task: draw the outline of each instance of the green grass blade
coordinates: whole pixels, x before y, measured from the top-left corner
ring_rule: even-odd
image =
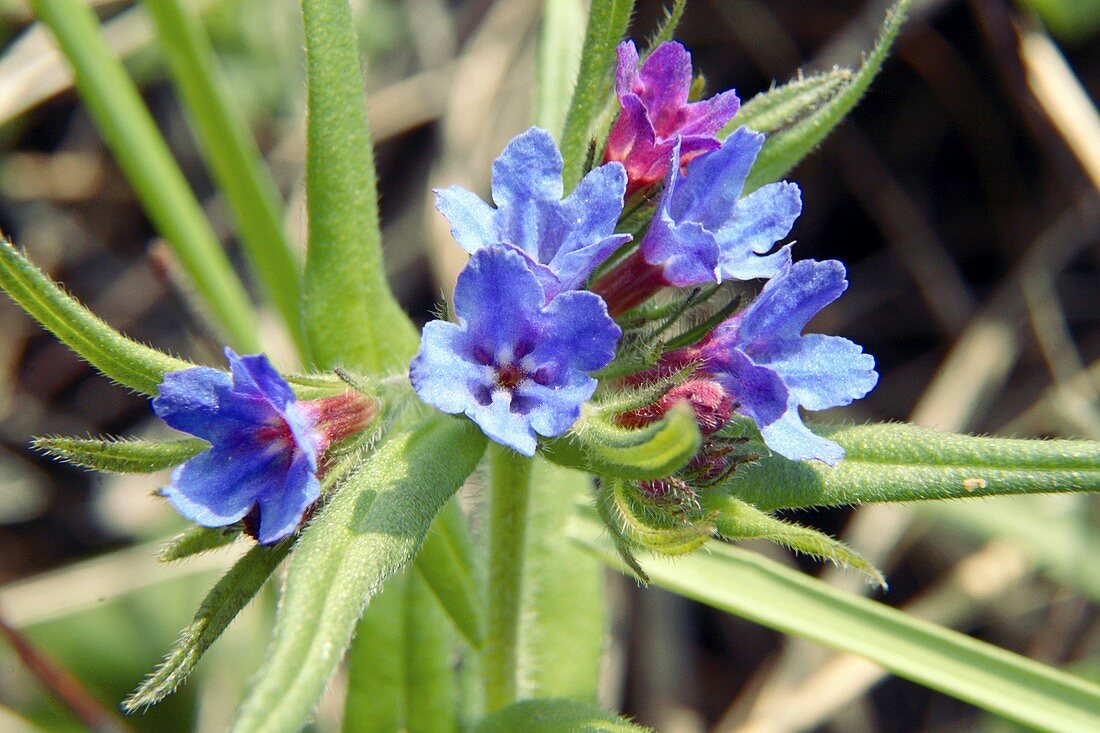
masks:
[[[160,43],[185,109],[190,115],[196,135],[211,171],[236,222],[244,252],[269,297],[277,309],[294,341],[301,347],[302,343],[299,310],[300,269],[282,222],[281,202],[277,190],[243,118],[235,107],[205,31],[193,13],[186,10],[180,0],[145,0],[144,4],[154,21]]]
[[[864,657],[895,674],[1010,719],[1044,730],[1071,733],[1100,730],[1100,687],[1082,679],[862,597],[851,595],[761,556],[713,542],[706,551],[670,560],[644,559],[643,564],[653,582],[669,590],[774,629]],[[614,565],[620,564],[600,524],[590,518],[577,517],[571,527],[574,537]]]
[[[303,532],[288,569],[286,585],[277,616],[269,659],[241,708],[233,729],[237,733],[274,733],[298,731],[311,714],[348,645],[361,614],[384,581],[412,561],[436,513],[473,471],[485,447],[485,437],[472,422],[437,416],[408,431],[387,439],[349,478]]]
[[[303,295],[302,312],[309,351],[316,366],[326,368],[341,365],[374,373],[404,371],[417,348],[418,333],[394,298],[386,282],[382,255],[374,158],[367,119],[358,48],[348,0],[303,0],[308,82],[307,177],[309,240]]]
[[[745,184],[745,193],[780,179],[826,138],[854,107],[867,90],[883,64],[904,22],[911,0],[899,0],[890,9],[874,46],[846,85],[813,113],[790,127],[768,137]],[[740,124],[739,115],[733,119],[736,124]]]
[[[535,124],[548,130],[556,139],[560,138],[575,86],[580,58],[584,24],[584,6],[581,0],[546,0],[544,7],[536,58],[535,103]]]
[[[613,70],[616,60],[615,48],[626,33],[633,10],[634,0],[592,0],[577,80],[567,115],[561,143],[561,149],[565,164],[563,177],[566,192],[571,191],[581,179],[588,148],[594,133],[593,127],[600,117],[612,88]]]
[[[416,559],[416,568],[467,643],[475,649],[480,649],[484,638],[484,626],[478,589],[473,567],[473,550],[464,514],[455,500],[445,506],[434,522]]]
[[[720,134],[723,138],[742,125],[770,136],[791,127],[810,116],[849,85],[852,81],[853,72],[849,69],[839,67],[823,73],[797,78],[783,85],[757,95],[743,105],[737,114]]]
[[[88,469],[118,473],[151,473],[178,465],[211,447],[206,441],[195,439],[185,439],[161,442],[113,438],[88,439],[59,437],[37,437],[32,442],[32,447],[62,461]]]
[[[289,552],[295,539],[289,538],[273,547],[255,546],[236,563],[215,585],[203,600],[191,624],[184,629],[178,641],[165,659],[143,683],[122,703],[126,712],[135,712],[155,704],[171,693],[186,679],[197,664],[202,655],[260,589]]]
[[[549,699],[545,700],[528,700],[512,704],[485,719],[474,729],[474,733],[513,733],[520,730],[526,733],[626,733],[652,733],[652,729],[638,726],[596,706],[567,699]]]
[[[904,424],[874,424],[861,426],[816,426],[814,430],[844,446],[847,456],[835,468],[816,461],[791,461],[775,455],[740,467],[726,484],[731,494],[765,511],[783,508],[926,500],[1037,493],[1100,491],[1100,442],[1071,440],[1033,440],[975,437],[941,432]]]
[[[213,528],[198,526],[194,526],[174,537],[166,543],[159,553],[159,561],[164,562],[172,562],[191,557],[226,546],[234,542],[241,534],[240,526],[220,527]]]
[[[682,18],[686,7],[686,0],[674,0],[672,6],[664,9],[664,18],[657,29],[647,42],[646,56],[663,43],[671,41]]]
[[[101,36],[94,11],[82,0],[31,0],[37,17],[50,29],[74,71],[75,84],[101,134],[134,189],[148,216],[171,246],[219,326],[223,328],[233,347],[251,353],[260,350],[256,317],[251,302],[196,199],[129,76]]]
[[[0,243],[0,287],[20,306],[50,332],[107,377],[138,392],[154,396],[165,373],[190,368],[194,365],[129,339],[113,329],[70,296],[14,248],[10,242],[4,241]]]

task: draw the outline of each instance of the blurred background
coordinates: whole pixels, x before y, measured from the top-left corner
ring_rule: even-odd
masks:
[[[1016,436],[1100,437],[1100,122],[1094,101],[1100,89],[1100,0],[918,0],[894,52],[860,108],[816,153],[788,176],[802,187],[805,209],[793,232],[800,258],[841,258],[849,266],[850,291],[815,322],[813,329],[852,338],[877,357],[883,381],[869,397],[832,419],[909,421],[943,429]],[[183,523],[152,493],[164,477],[105,477],[55,463],[27,450],[33,434],[157,434],[146,400],[100,378],[5,299],[0,301],[0,619],[42,646],[108,707],[114,707],[159,660],[234,550],[170,566],[157,566],[154,549]],[[465,260],[432,205],[431,186],[458,184],[484,192],[491,160],[530,122],[535,40],[542,5],[536,0],[353,0],[367,69],[371,120],[377,143],[388,273],[402,303],[425,321]],[[199,323],[185,285],[72,90],[69,70],[21,0],[0,0],[0,229],[100,316],[132,336],[199,361],[220,363],[218,340]],[[868,664],[609,575],[615,619],[603,701],[662,731],[1012,731],[963,703],[886,675]],[[1036,659],[1100,679],[1100,503],[1088,496],[1058,496],[794,514],[794,518],[841,536],[885,570],[892,587],[878,599]],[[876,0],[690,0],[679,34],[713,92],[732,87],[745,99],[800,72],[856,65],[872,42],[887,4]],[[199,0],[195,3],[287,203],[288,229],[303,241],[304,65],[298,5],[291,0]],[[124,724],[136,731],[221,730],[264,652],[275,592],[269,587],[212,650],[189,685],[157,708]],[[140,5],[92,0],[208,214],[236,258],[231,222],[207,175]],[[7,645],[0,642],[0,730],[83,731],[81,723],[51,700]],[[662,17],[662,2],[640,0],[633,35],[642,39]],[[319,731],[337,729],[340,709],[338,680],[314,724]],[[805,562],[802,567],[854,592],[868,592],[853,576]],[[293,366],[273,327],[266,342],[277,363]],[[762,545],[754,548],[791,564],[794,558]]]

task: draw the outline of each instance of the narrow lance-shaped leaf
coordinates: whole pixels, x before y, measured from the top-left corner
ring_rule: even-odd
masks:
[[[173,467],[180,464],[209,448],[209,444],[200,439],[188,439],[160,442],[114,438],[88,439],[57,437],[40,437],[33,440],[32,447],[62,461],[90,469],[118,473],[150,473]]]
[[[1071,733],[1100,730],[1100,686],[860,596],[852,595],[763,557],[727,545],[712,543],[708,550],[672,560],[646,559],[642,564],[654,583],[671,591],[791,635],[801,637],[863,657],[900,676],[1029,726],[1044,730]],[[615,566],[619,564],[600,523],[579,515],[569,527],[573,537]]]
[[[511,705],[484,719],[475,729],[475,733],[513,733],[518,730],[527,733],[635,733],[652,733],[652,729],[636,725],[597,706],[567,699],[547,699],[543,700],[525,700]]]
[[[786,508],[943,499],[1003,495],[1080,491],[1100,491],[1100,443],[1093,441],[1004,439],[957,435],[904,424],[882,424],[859,426],[815,426],[816,431],[843,446],[847,457],[833,468],[816,461],[795,462],[775,455],[739,468],[725,486],[732,495],[765,511]]]
[[[177,535],[166,543],[159,553],[159,561],[164,562],[172,562],[224,547],[235,541],[241,534],[240,526],[222,527],[210,527],[194,526]]]
[[[743,105],[738,113],[721,133],[723,138],[741,125],[763,133],[770,135],[791,127],[810,116],[849,85],[853,78],[853,71],[845,68],[835,68],[829,71],[795,79],[783,85],[757,95]]]
[[[793,125],[768,137],[745,184],[745,194],[766,184],[780,179],[827,137],[855,106],[879,71],[904,22],[911,0],[898,0],[887,13],[886,19],[874,46],[846,85],[813,113],[803,118]],[[733,120],[740,124],[739,115]]]
[[[568,434],[545,442],[541,446],[542,455],[550,461],[567,467],[584,469],[593,473],[635,480],[659,479],[671,475],[695,455],[701,443],[701,437],[691,409],[686,405],[679,405],[668,412],[662,420],[637,429],[621,428],[610,417],[589,409]]]
[[[584,7],[581,0],[547,0],[544,6],[536,60],[535,109],[535,124],[549,130],[556,140],[560,137],[576,82],[578,66],[580,61],[584,22]]]
[[[192,119],[197,137],[213,176],[222,192],[237,225],[245,254],[295,342],[301,347],[299,303],[300,270],[282,222],[281,204],[277,190],[244,120],[235,105],[202,24],[179,0],[145,0],[144,4],[156,24],[158,37],[186,110]]]
[[[646,55],[663,43],[671,41],[682,18],[686,7],[686,0],[674,0],[672,7],[665,7],[665,15],[658,28],[648,40]]]
[[[316,366],[326,368],[341,365],[376,373],[405,370],[419,343],[416,330],[393,297],[386,281],[382,255],[374,159],[367,119],[356,37],[348,0],[302,0],[307,59],[308,109],[306,173],[309,239],[302,304],[302,313],[309,351]]]
[[[612,70],[615,63],[615,49],[627,31],[634,4],[633,0],[595,0],[591,5],[577,80],[566,120],[560,148],[565,162],[563,178],[566,192],[571,191],[581,179],[588,148],[594,132],[593,127],[603,111],[605,101],[612,88]]]
[[[307,720],[346,649],[363,610],[385,580],[410,562],[419,548],[437,511],[474,470],[485,447],[485,437],[471,421],[435,416],[415,428],[387,439],[355,472],[303,532],[289,568],[269,658],[254,687],[243,704],[233,728],[236,733],[297,731]]]
[[[73,69],[76,87],[100,131],[153,223],[171,246],[219,325],[225,330],[232,345],[250,353],[260,350],[255,314],[250,301],[210,225],[128,74],[101,36],[94,11],[83,0],[31,0],[37,17],[50,29]]]
[[[467,643],[475,649],[479,649],[483,643],[484,631],[478,589],[473,567],[473,550],[464,514],[455,500],[447,504],[434,521],[422,547],[416,558],[416,566],[426,583]]]
[[[7,240],[0,242],[0,287],[31,316],[104,375],[125,386],[147,395],[155,395],[165,373],[190,368],[193,364],[168,355],[123,336],[97,317],[64,291],[18,252]]]

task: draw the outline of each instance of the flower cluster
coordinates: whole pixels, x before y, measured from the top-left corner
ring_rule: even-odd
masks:
[[[459,279],[454,305],[458,323],[429,322],[409,374],[420,399],[446,412],[470,416],[491,439],[533,456],[540,436],[553,437],[567,432],[596,390],[655,387],[681,374],[653,403],[621,414],[619,425],[636,428],[661,418],[675,403],[688,402],[704,435],[718,434],[736,414],[752,419],[770,450],[792,459],[815,459],[834,464],[844,456],[840,447],[805,428],[798,409],[818,410],[843,405],[866,394],[877,381],[873,358],[841,337],[801,334],[809,319],[846,289],[845,272],[840,262],[792,261],[791,245],[781,246],[802,209],[799,186],[782,180],[746,193],[745,183],[765,137],[743,126],[718,139],[740,106],[733,91],[689,103],[692,75],[690,55],[677,43],[662,43],[642,62],[632,41],[619,46],[616,94],[621,108],[608,136],[602,160],[563,201],[562,159],[549,134],[535,127],[513,140],[492,167],[492,205],[460,187],[437,191],[437,207],[450,222],[455,240],[473,256]],[[663,351],[655,361],[611,382],[600,383],[591,375],[616,359],[622,332],[633,338],[641,307],[661,290],[760,279],[768,281],[753,301],[692,343]],[[728,452],[718,437],[707,441],[696,462],[709,475],[722,473],[719,458]],[[634,223],[640,210],[648,215],[648,224],[630,234],[616,232],[628,197]]]

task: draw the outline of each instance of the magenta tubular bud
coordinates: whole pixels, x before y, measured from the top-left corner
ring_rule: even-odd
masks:
[[[378,401],[355,391],[348,391],[341,394],[310,401],[297,402],[300,411],[313,421],[315,429],[321,438],[317,454],[321,454],[331,445],[364,430],[373,422],[379,411]]]

